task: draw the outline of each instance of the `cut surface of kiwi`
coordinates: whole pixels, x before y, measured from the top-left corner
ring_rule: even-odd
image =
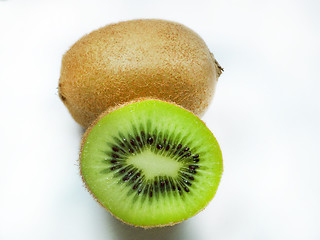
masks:
[[[88,189],[102,206],[123,222],[136,226],[149,227],[172,225],[191,217],[203,209],[215,195],[223,170],[221,151],[215,137],[200,119],[190,112],[176,105],[156,100],[145,100],[126,105],[100,117],[87,131],[83,139],[80,157],[80,165],[82,177]]]

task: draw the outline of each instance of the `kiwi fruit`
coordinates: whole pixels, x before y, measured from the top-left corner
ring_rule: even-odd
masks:
[[[100,115],[85,132],[82,142],[80,157],[80,169],[83,180],[88,190],[101,205],[117,218],[128,224],[145,228],[166,226],[175,224],[193,216],[205,208],[214,196],[219,184],[223,169],[221,150],[214,136],[201,120],[191,112],[173,103],[150,99],[142,99],[109,109]]]
[[[174,103],[192,112],[198,116],[202,116],[212,99],[217,81],[222,69],[200,36],[186,26],[170,21],[151,19],[142,19],[121,22],[105,26],[84,36],[71,47],[63,56],[61,68],[61,75],[59,81],[59,96],[75,120],[86,129],[105,109],[140,98],[152,98]]]

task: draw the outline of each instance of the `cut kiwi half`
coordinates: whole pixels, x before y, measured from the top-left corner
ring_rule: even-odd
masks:
[[[170,225],[180,222],[193,216],[206,207],[217,191],[223,169],[221,150],[214,136],[201,120],[192,113],[174,104],[156,100],[146,100],[130,103],[103,114],[88,128],[83,138],[80,156],[80,168],[82,177],[88,189],[100,204],[120,220],[128,224],[147,228]]]

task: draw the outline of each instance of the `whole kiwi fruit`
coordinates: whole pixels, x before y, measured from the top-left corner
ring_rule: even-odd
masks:
[[[218,78],[223,70],[218,63],[200,36],[190,29],[181,24],[169,21],[152,19],[141,19],[121,22],[103,27],[84,36],[71,47],[63,56],[59,84],[59,96],[77,122],[85,128],[103,112],[108,108],[117,106],[138,98],[148,97],[174,103],[181,106],[199,116],[205,112],[213,96]]]

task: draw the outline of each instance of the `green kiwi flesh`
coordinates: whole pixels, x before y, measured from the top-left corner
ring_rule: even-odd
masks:
[[[171,225],[180,222],[193,216],[205,208],[214,196],[219,184],[223,169],[221,150],[214,136],[201,120],[190,112],[173,104],[157,100],[145,100],[126,105],[100,117],[87,131],[83,139],[80,156],[80,165],[82,177],[88,189],[101,205],[122,221],[131,225],[143,227],[150,227]]]

